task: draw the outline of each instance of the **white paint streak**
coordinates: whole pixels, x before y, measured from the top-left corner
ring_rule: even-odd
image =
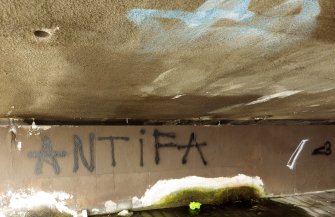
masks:
[[[31,127],[32,130],[38,130],[39,129],[35,122],[36,121],[33,121]]]
[[[22,142],[20,141],[18,142],[17,143],[17,150],[20,151],[22,150]]]
[[[319,88],[313,91],[309,91],[312,93],[320,93],[327,92],[335,89],[333,88],[329,88],[321,89],[319,86]]]
[[[307,139],[303,139],[305,140],[302,140],[293,153],[290,158],[287,164],[287,166],[290,170],[294,170],[297,162],[297,160],[303,149],[305,145],[309,140]]]
[[[52,127],[56,127],[54,126],[39,125],[38,126],[36,125],[38,127],[37,130],[48,130],[52,128]],[[20,125],[19,128],[28,129],[34,130],[33,129],[31,125],[30,125]],[[36,130],[36,129],[34,126],[35,130]]]
[[[40,130],[47,130],[51,129],[51,126],[40,126],[35,123],[35,121],[33,121],[31,127],[29,129],[29,135],[38,135],[40,134]]]
[[[298,90],[299,91],[285,91],[273,94],[272,95],[264,96],[258,99],[247,104],[245,105],[252,105],[266,102],[275,98],[283,98],[294,95],[295,94],[302,92]]]
[[[221,113],[233,110],[234,109],[245,105],[243,104],[235,104],[237,105],[228,106],[214,110],[209,112],[209,114],[214,114]]]
[[[237,89],[241,88],[246,84],[237,84],[233,85],[230,85],[227,87],[221,90],[224,91],[228,91]]]
[[[177,99],[185,95],[183,94],[179,94],[175,96],[171,99]]]
[[[17,134],[17,130],[16,126],[11,124],[9,131],[11,133],[15,134],[16,135]]]
[[[162,81],[165,80],[168,76],[170,74],[175,71],[176,71],[177,68],[173,68],[171,69],[166,71],[159,75],[153,82],[153,83],[157,83]]]
[[[307,106],[308,107],[319,107],[321,105],[319,104],[315,104]]]
[[[10,116],[12,114],[13,110],[15,107],[16,106],[11,106],[11,110],[9,110],[6,114],[6,116]]]

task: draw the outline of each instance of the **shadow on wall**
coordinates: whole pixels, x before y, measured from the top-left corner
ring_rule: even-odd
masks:
[[[226,96],[209,97],[202,96],[183,95],[178,98],[175,98],[159,96],[160,97],[153,96],[141,98],[140,100],[136,100],[124,101],[117,109],[116,113],[120,116],[127,117],[131,115],[136,116],[130,118],[142,118],[146,119],[151,118],[167,119],[174,118],[172,119],[187,118],[198,118],[202,116],[207,116],[209,113],[211,111],[218,108],[227,107],[255,100],[261,96],[257,95]]]

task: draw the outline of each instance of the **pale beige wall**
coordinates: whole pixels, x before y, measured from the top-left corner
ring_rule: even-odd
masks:
[[[105,201],[110,200],[116,201],[142,195],[149,185],[153,185],[158,179],[177,178],[192,175],[209,177],[228,176],[233,176],[241,173],[252,176],[260,176],[264,182],[266,191],[273,194],[313,191],[335,188],[335,155],[311,155],[314,149],[321,146],[327,141],[335,142],[335,126],[222,126],[218,127],[166,126],[148,126],[144,127],[122,126],[89,126],[73,127],[61,126],[39,131],[39,135],[29,135],[28,128],[19,128],[17,134],[17,142],[22,142],[21,152],[11,142],[11,135],[8,131],[9,127],[0,128],[0,169],[1,173],[0,188],[1,193],[11,190],[31,188],[47,191],[65,191],[75,196],[70,203],[77,209],[90,208],[103,205]],[[79,171],[73,173],[74,159],[74,135],[78,135],[81,139],[83,144],[85,157],[89,162],[89,135],[92,131],[96,137],[116,136],[129,137],[129,141],[115,141],[115,153],[116,167],[111,166],[111,147],[109,141],[94,140],[95,169],[91,172],[86,169],[79,159]],[[168,148],[160,148],[160,164],[155,164],[155,149],[153,133],[154,129],[167,133],[174,132],[177,139],[161,138],[162,143],[172,142],[181,145],[188,145],[191,133],[195,132],[197,143],[207,142],[207,146],[201,147],[207,165],[204,165],[196,148],[191,148],[185,165],[181,162],[186,149]],[[38,176],[35,171],[38,159],[32,158],[28,156],[30,152],[36,151],[37,155],[41,149],[43,136],[48,136],[52,142],[54,151],[66,151],[66,156],[56,158],[60,168],[60,174],[55,174],[53,167],[47,163],[43,164],[42,173]],[[285,165],[299,143],[304,139],[309,139],[298,160],[296,169],[292,171]],[[143,167],[140,166],[140,138],[143,138]],[[145,135],[140,134],[141,129],[145,129]]]

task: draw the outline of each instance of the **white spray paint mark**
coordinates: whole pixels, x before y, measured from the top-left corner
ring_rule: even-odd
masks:
[[[9,131],[11,133],[15,134],[16,135],[17,134],[17,130],[16,126],[11,124]]]
[[[264,96],[258,99],[247,104],[245,105],[252,105],[266,102],[272,99],[277,98],[284,98],[290,96],[291,96],[300,92],[302,91],[297,90],[299,91],[284,91],[279,93],[271,94],[273,95]]]
[[[315,104],[307,106],[308,107],[319,107],[321,105],[319,104]]]
[[[39,130],[48,130],[54,127],[56,127],[56,125],[50,126],[42,125],[38,125],[37,127],[36,123],[34,127],[31,126],[33,125],[21,125],[17,127],[19,128],[28,129],[29,131],[29,129],[33,130],[33,127],[36,131],[36,129]],[[78,126],[74,126],[72,127],[76,127]]]
[[[12,114],[13,110],[15,107],[16,106],[11,106],[11,110],[9,110],[6,114],[6,116],[10,116]]]
[[[175,96],[171,99],[177,99],[185,95],[183,94],[179,94]]]
[[[32,130],[37,130],[40,128],[36,125],[35,121],[33,121],[31,127]]]
[[[39,135],[40,134],[39,129],[40,129],[38,125],[37,126],[34,120],[33,120],[32,124],[29,130],[29,135]]]
[[[170,74],[175,71],[176,71],[177,68],[173,68],[171,69],[166,71],[160,74],[153,82],[154,83],[156,83],[164,81],[168,76]]]
[[[294,170],[296,165],[297,160],[303,149],[305,145],[309,140],[310,139],[306,139],[302,140],[293,153],[290,158],[287,164],[287,166],[290,170]]]
[[[17,150],[20,151],[22,150],[22,143],[23,142],[19,141],[17,143]]]
[[[318,88],[315,88],[309,92],[314,94],[318,93],[322,93],[334,90],[334,88],[329,88],[321,89],[321,87],[316,87]]]
[[[209,114],[215,114],[225,112],[230,111],[239,107],[241,107],[245,105],[243,104],[235,104],[237,105],[228,106],[214,110],[209,112]]]

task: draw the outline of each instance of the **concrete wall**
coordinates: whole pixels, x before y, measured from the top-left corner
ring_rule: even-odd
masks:
[[[331,143],[335,141],[335,126],[221,126],[215,127],[171,126],[87,126],[75,127],[62,126],[33,130],[27,127],[18,128],[15,139],[9,131],[9,127],[0,128],[0,169],[1,173],[0,188],[1,194],[13,190],[32,188],[45,191],[63,191],[74,195],[70,205],[77,209],[100,207],[108,200],[118,201],[142,195],[148,187],[160,179],[177,178],[192,175],[208,177],[233,176],[241,173],[252,176],[260,176],[264,182],[266,191],[274,194],[302,192],[335,188],[335,156],[323,154],[312,155],[313,150],[324,145],[327,140]],[[291,155],[303,139],[309,139],[299,157],[295,169],[291,171],[286,165]],[[157,138],[162,146],[155,146],[155,129]],[[114,138],[114,166],[111,139]],[[82,153],[86,160],[82,160],[80,144],[82,144]],[[162,147],[169,142],[171,147]],[[156,156],[159,151],[159,162]],[[190,144],[188,153],[186,147]],[[143,148],[141,152],[141,142]]]

